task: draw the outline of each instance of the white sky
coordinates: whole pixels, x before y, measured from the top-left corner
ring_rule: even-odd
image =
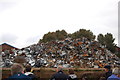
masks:
[[[89,30],[90,29],[96,36],[101,33],[104,34],[108,33],[112,33],[115,39],[115,43],[118,44],[118,1],[120,0],[0,0],[0,30],[1,28],[0,35],[0,44],[4,43],[5,42],[14,46],[18,48],[26,47],[32,44],[36,43],[42,38],[44,34],[50,31],[62,30],[63,29],[67,31],[68,33],[72,33],[82,28]]]

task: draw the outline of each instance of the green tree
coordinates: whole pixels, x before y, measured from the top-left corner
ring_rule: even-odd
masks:
[[[40,39],[39,42],[47,42],[57,40],[62,40],[66,38],[67,36],[67,32],[64,30],[60,30],[62,31],[58,30],[55,32],[49,32],[43,36],[43,39]]]
[[[105,44],[108,49],[109,50],[114,53],[115,51],[115,46],[116,46],[114,42],[115,40],[116,39],[112,37],[114,36],[110,33],[106,33],[108,34],[105,34],[105,39],[104,37],[105,43]]]
[[[112,37],[114,36],[110,33],[108,33],[104,35],[103,34],[99,34],[97,38],[98,42],[102,44],[102,45],[106,45],[106,48],[112,52],[114,53],[116,50],[115,51],[116,46],[114,42],[115,40],[116,39]]]
[[[99,34],[97,38],[98,42],[102,44],[103,45],[105,45],[104,35],[103,34]]]
[[[67,36],[67,32],[64,30],[61,31],[59,30],[56,31],[56,36],[57,40],[62,40],[66,38]]]
[[[48,33],[44,35],[42,41],[45,42],[51,41],[56,39],[56,36],[54,32],[48,32]]]
[[[78,30],[80,31],[75,32],[71,35],[73,39],[74,38],[80,38],[85,37],[91,40],[94,39],[95,39],[95,35],[92,34],[94,33],[89,30],[83,29]]]

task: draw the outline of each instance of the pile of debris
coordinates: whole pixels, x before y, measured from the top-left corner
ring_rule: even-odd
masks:
[[[73,67],[86,68],[101,68],[108,64],[114,67],[116,66],[120,66],[120,60],[116,55],[112,53],[108,50],[107,50],[105,46],[102,45],[98,42],[94,40],[88,40],[87,38],[83,37],[84,38],[75,39],[67,38],[64,40],[58,41],[58,40],[45,43],[41,43],[32,45],[25,48],[23,48],[19,50],[13,50],[13,53],[11,54],[9,54],[9,51],[7,51],[1,52],[2,56],[2,60],[4,64],[1,66],[5,67],[10,66],[14,63],[15,59],[17,56],[21,56],[25,58],[25,64],[29,64],[34,67],[46,67],[53,68],[59,66],[57,65],[62,65],[67,68]]]

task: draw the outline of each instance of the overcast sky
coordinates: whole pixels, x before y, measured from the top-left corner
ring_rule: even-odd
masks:
[[[26,47],[33,44],[37,43],[43,36],[45,33],[63,29],[67,31],[68,33],[72,33],[79,30],[80,29],[85,28],[83,29],[91,30],[96,36],[101,33],[104,34],[108,33],[112,33],[115,39],[115,43],[118,44],[118,4],[119,0],[0,0],[0,30],[1,28],[0,35],[0,44],[5,43],[11,44],[12,45],[18,48]]]

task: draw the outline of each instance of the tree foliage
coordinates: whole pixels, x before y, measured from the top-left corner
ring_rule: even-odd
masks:
[[[115,46],[117,45],[114,44],[115,38],[113,38],[113,35],[111,33],[107,33],[105,36],[105,42],[106,46],[111,52],[115,52]]]
[[[89,30],[83,29],[79,29],[81,30],[77,31],[70,35],[73,39],[85,37],[89,39],[90,40],[95,39],[95,35],[92,34],[94,33]]]
[[[114,44],[115,38],[112,37],[114,36],[110,33],[108,33],[104,35],[103,34],[99,34],[97,38],[98,42],[102,44],[102,45],[106,45],[106,48],[112,52],[115,52],[115,49],[116,45]]]
[[[104,36],[103,34],[99,34],[97,38],[98,42],[102,44],[103,45],[105,45]]]
[[[55,32],[49,32],[42,37],[44,38],[39,41],[42,42],[40,41],[45,42],[47,42],[57,40],[62,40],[66,38],[67,36],[67,32],[64,30],[60,30],[62,31],[58,30]]]
[[[73,38],[73,39],[85,37],[89,39],[90,40],[95,39],[95,35],[92,34],[94,33],[89,30],[83,29],[79,29],[81,30],[74,32],[73,34],[69,34],[64,30],[60,30],[62,31],[58,30],[55,32],[49,32],[43,36],[43,39],[40,39],[39,43],[42,42],[47,42],[57,40],[63,40],[68,37]]]

